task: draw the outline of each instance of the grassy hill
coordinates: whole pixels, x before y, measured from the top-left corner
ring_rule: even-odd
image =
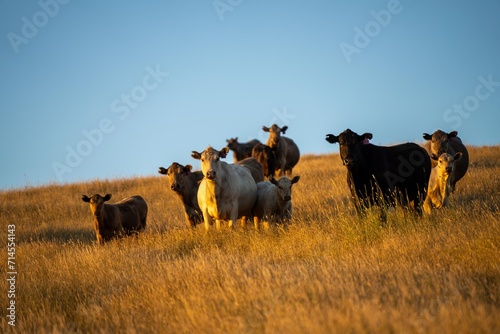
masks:
[[[1,241],[7,243],[8,225],[15,225],[15,269],[17,273],[15,289],[16,333],[71,332],[94,333],[357,333],[500,333],[500,147],[470,147],[471,165],[467,175],[460,181],[447,209],[437,212],[432,216],[416,217],[399,209],[389,213],[387,226],[381,227],[376,209],[361,220],[350,203],[346,180],[346,172],[337,155],[303,156],[293,173],[302,176],[293,189],[294,220],[289,228],[255,231],[249,227],[205,232],[202,225],[193,230],[186,228],[180,201],[168,187],[166,177],[160,176],[132,179],[104,180],[61,186],[50,186],[0,192]],[[136,193],[143,196],[149,205],[148,227],[140,237],[114,241],[103,246],[96,245],[89,205],[81,201],[81,194],[113,193],[112,203]],[[6,309],[10,301],[7,269],[0,281],[0,299],[4,315],[0,327],[1,332],[10,332]],[[0,255],[3,267],[7,268],[8,254],[5,246]]]

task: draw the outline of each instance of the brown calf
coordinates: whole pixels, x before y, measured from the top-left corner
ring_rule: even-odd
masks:
[[[193,227],[203,222],[203,216],[198,204],[197,195],[199,184],[203,178],[203,173],[199,171],[192,172],[192,166],[188,165],[184,166],[175,162],[166,169],[162,167],[159,168],[159,174],[167,175],[170,184],[170,188],[177,193],[177,194],[182,201],[188,226]]]
[[[114,204],[103,203],[111,199],[111,193],[104,196],[96,194],[91,197],[84,195],[82,197],[82,201],[90,203],[90,209],[94,217],[94,226],[98,243],[102,244],[114,238],[135,234],[145,229],[148,208],[146,203],[142,197],[138,196],[132,196]]]

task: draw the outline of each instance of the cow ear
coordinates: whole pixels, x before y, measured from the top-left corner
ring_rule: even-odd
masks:
[[[195,152],[197,151],[192,151],[191,157],[195,159],[200,160],[201,158],[201,153]]]
[[[327,134],[325,140],[332,144],[340,142],[339,141],[339,137],[332,134]]]
[[[281,128],[281,131],[284,135],[286,131],[287,131],[288,127],[289,126],[285,126]]]
[[[167,169],[166,169],[163,167],[159,167],[158,173],[160,174],[167,175],[168,173]]]
[[[423,138],[426,140],[432,140],[432,135],[431,135],[427,133],[423,133]]]
[[[364,133],[362,136],[363,140],[367,139],[371,140],[373,137],[372,133]]]
[[[439,159],[439,158],[436,154],[432,153],[434,154],[430,154],[432,155],[430,156],[432,160],[438,161]]]
[[[452,138],[457,137],[458,133],[457,131],[453,131],[448,134],[447,135],[448,139]]]
[[[82,195],[82,200],[85,202],[90,202],[90,198],[86,195]]]
[[[269,127],[264,126],[262,127],[263,131],[268,132],[271,130],[268,128]]]
[[[221,149],[219,153],[219,156],[222,158],[226,158],[227,155],[229,151],[229,148],[227,147],[225,147]]]
[[[277,186],[278,184],[277,180],[273,177],[269,180],[272,184],[273,184]]]
[[[297,183],[299,181],[300,177],[301,176],[295,176],[291,181],[292,184]]]
[[[109,201],[111,199],[112,195],[110,194],[106,194],[103,199],[104,203],[105,201]]]
[[[189,175],[192,169],[192,165],[188,165],[190,164],[186,165],[183,169],[183,172],[187,174],[185,175]]]
[[[463,152],[457,152],[454,156],[454,161],[460,160],[461,159],[463,154],[461,153]]]

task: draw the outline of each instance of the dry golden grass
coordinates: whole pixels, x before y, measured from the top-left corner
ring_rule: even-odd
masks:
[[[451,198],[450,207],[430,217],[416,217],[399,209],[389,213],[387,226],[381,227],[376,209],[360,220],[349,201],[344,169],[337,155],[304,156],[294,172],[302,177],[294,187],[294,218],[290,228],[255,231],[250,228],[204,232],[203,225],[193,230],[186,229],[179,199],[167,188],[167,179],[161,176],[126,180],[113,180],[0,192],[1,239],[7,240],[7,224],[15,224],[17,245],[16,332],[29,333],[373,333],[500,333],[500,147],[474,147],[470,149],[471,168]],[[148,227],[140,237],[114,241],[103,246],[96,245],[89,205],[81,201],[81,194],[113,193],[113,202],[136,193],[143,196],[149,204]],[[0,328],[3,333],[12,331],[4,316]],[[7,292],[2,292],[0,305],[8,305]],[[0,280],[1,291],[8,291],[5,277]],[[5,265],[8,257],[4,248],[0,258]]]

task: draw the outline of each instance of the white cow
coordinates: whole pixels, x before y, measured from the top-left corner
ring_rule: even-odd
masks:
[[[449,201],[449,196],[452,189],[451,184],[451,175],[453,174],[455,166],[455,162],[461,159],[463,153],[459,152],[453,156],[448,153],[444,153],[439,156],[439,158],[434,154],[430,157],[438,163],[431,171],[431,174],[429,179],[427,195],[423,206],[424,210],[427,214],[430,214],[433,206],[437,208],[446,207]]]
[[[230,149],[226,147],[219,151],[209,147],[200,153],[192,151],[192,157],[201,161],[201,167],[204,177],[200,184],[197,196],[199,205],[203,215],[205,227],[207,230],[215,219],[216,228],[220,229],[220,222],[224,220],[228,220],[231,228],[238,218],[242,218],[242,223],[246,224],[246,218],[250,216],[257,197],[257,189],[256,184],[249,170],[241,165],[235,164],[229,164],[220,160],[220,158],[225,158]]]
[[[292,212],[292,205],[291,201],[292,185],[299,181],[300,176],[295,176],[292,180],[287,177],[282,177],[277,181],[273,178],[265,182],[259,182],[257,185],[257,200],[253,211],[254,215],[254,224],[257,229],[261,219],[267,223],[274,223],[285,222],[291,218]]]

